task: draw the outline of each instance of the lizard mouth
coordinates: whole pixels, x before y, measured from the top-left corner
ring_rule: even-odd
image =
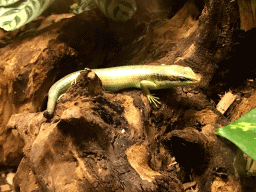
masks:
[[[201,78],[200,77],[199,75],[195,74],[195,76],[191,78],[182,76],[180,76],[174,79],[172,78],[170,78],[171,81],[176,82],[186,83],[190,84],[191,83],[195,83],[199,82]]]
[[[192,79],[185,77],[180,76],[178,79],[178,81],[184,82],[188,82],[193,81]]]

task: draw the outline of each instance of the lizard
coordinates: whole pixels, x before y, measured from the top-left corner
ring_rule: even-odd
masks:
[[[200,82],[200,77],[197,73],[196,75],[191,68],[177,65],[130,65],[124,66],[97,69],[92,69],[93,73],[94,71],[100,79],[105,90],[108,91],[116,91],[127,88],[140,88],[145,96],[148,98],[149,102],[154,104],[157,108],[160,103],[159,98],[150,93],[150,90],[167,89],[173,87],[180,86],[193,85]],[[53,117],[55,105],[60,95],[66,92],[71,85],[76,82],[77,78],[83,70],[79,70],[68,75],[62,78],[58,81],[52,85],[48,93],[48,99],[47,108],[43,116],[49,119]],[[88,71],[88,68],[83,69]]]

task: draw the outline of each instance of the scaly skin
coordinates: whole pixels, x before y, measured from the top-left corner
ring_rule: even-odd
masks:
[[[166,89],[177,86],[183,86],[196,84],[200,81],[200,77],[193,72],[191,68],[175,65],[134,65],[132,66],[124,66],[108,68],[98,69],[91,69],[96,73],[100,79],[105,90],[110,91],[115,91],[127,88],[138,88],[142,89],[143,94],[146,95],[150,102],[150,103],[154,103],[157,108],[160,103],[158,100],[159,98],[152,95],[149,90]],[[50,88],[48,96],[47,110],[43,113],[46,118],[51,118],[54,113],[54,109],[59,96],[67,91],[67,90],[77,78],[83,70],[81,70],[70,74],[64,77],[58,81]]]
[[[49,118],[47,119],[52,118],[54,111],[55,106],[57,101],[59,98],[59,96],[66,92],[68,89],[80,74],[83,70],[79,70],[81,71],[74,72],[66,76],[59,80],[51,86],[51,87],[48,94],[48,98],[47,109],[44,113],[44,117]]]

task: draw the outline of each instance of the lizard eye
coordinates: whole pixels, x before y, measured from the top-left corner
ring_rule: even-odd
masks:
[[[183,76],[179,76],[179,81],[189,81],[190,79]]]

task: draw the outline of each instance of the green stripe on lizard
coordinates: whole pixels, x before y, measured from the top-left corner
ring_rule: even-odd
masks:
[[[200,76],[194,73],[192,68],[175,65],[135,65],[131,66],[124,66],[108,68],[96,69],[92,69],[98,76],[102,82],[103,87],[107,91],[115,91],[127,88],[138,88],[142,89],[143,94],[149,99],[150,103],[154,103],[158,107],[159,102],[158,100],[159,98],[152,95],[149,90],[166,89],[173,87],[179,86],[194,85],[200,81]],[[55,106],[59,96],[67,91],[67,90],[77,78],[83,70],[79,70],[81,71],[74,72],[64,77],[51,86],[49,91],[48,96],[47,110],[43,113],[46,118],[51,118],[54,113]]]

